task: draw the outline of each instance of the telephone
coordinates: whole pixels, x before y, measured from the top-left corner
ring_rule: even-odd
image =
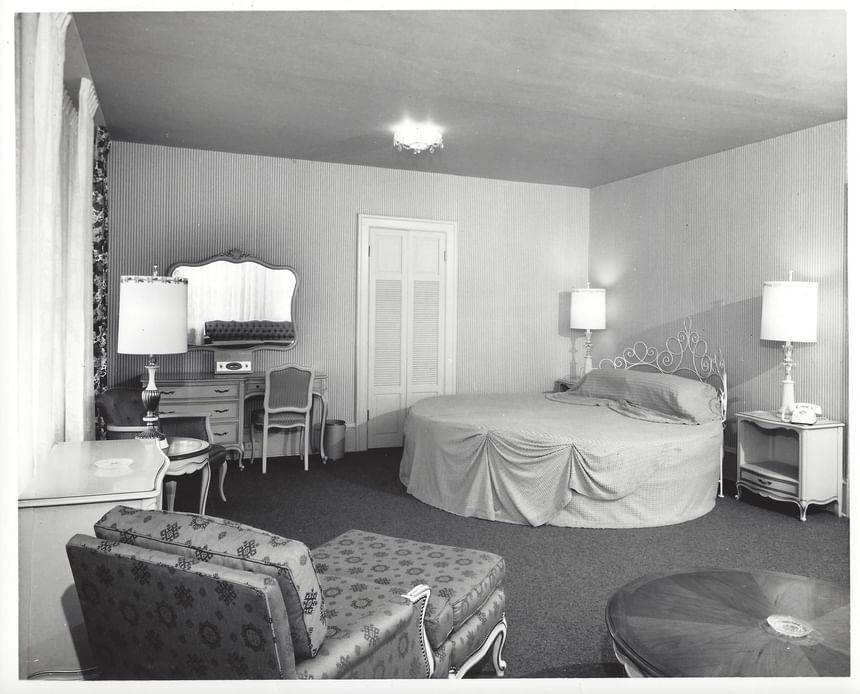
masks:
[[[807,424],[815,424],[817,417],[822,415],[822,411],[819,406],[811,403],[795,403],[784,410],[782,414],[782,419],[784,422],[789,421],[792,423]]]

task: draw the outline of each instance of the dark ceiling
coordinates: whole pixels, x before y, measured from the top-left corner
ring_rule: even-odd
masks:
[[[847,117],[846,15],[845,11],[775,10],[754,11],[500,10],[496,11],[138,12],[74,13],[74,17],[108,128],[115,140],[588,188],[648,171]],[[429,156],[395,151],[391,141],[393,123],[407,115],[419,121],[430,117],[445,129],[445,148]]]

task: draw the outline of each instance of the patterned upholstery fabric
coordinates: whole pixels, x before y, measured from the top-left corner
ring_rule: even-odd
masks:
[[[295,330],[292,321],[277,321],[255,320],[243,321],[216,320],[205,322],[205,336],[208,342],[233,342],[265,340],[272,340],[289,341],[295,339]]]
[[[453,631],[460,629],[467,620],[480,609],[503,580],[506,568],[504,558],[492,553],[466,548],[425,543],[356,530],[350,530],[315,549],[311,553],[321,581],[326,582],[332,574],[347,576],[356,581],[392,586],[402,593],[417,584],[427,584],[432,590],[425,621],[431,647],[435,650],[441,646]],[[493,627],[491,623],[484,635]]]
[[[495,590],[482,607],[457,629],[453,632],[439,650],[446,653],[448,662],[444,670],[440,667],[437,675],[441,675],[451,669],[458,670],[466,660],[470,656],[482,646],[486,639],[489,631],[501,620],[505,612],[505,594],[503,588],[499,587]],[[440,654],[437,662],[442,659]]]
[[[66,547],[90,641],[103,678],[158,679],[232,679],[296,677],[291,636],[279,632],[278,625],[286,625],[288,618],[280,588],[272,577],[212,565],[198,559],[75,534]]]
[[[400,595],[404,592],[394,587],[358,581],[350,577],[334,575],[321,576],[325,600],[328,629],[326,638],[316,658],[303,661],[297,665],[297,676],[302,679],[345,678],[427,678],[428,666],[421,646],[420,610]]]
[[[96,522],[94,529],[97,537],[177,554],[193,559],[270,576],[278,582],[288,611],[294,649],[298,659],[315,656],[327,634],[322,590],[309,549],[302,543],[231,521],[188,513],[134,509],[126,506],[117,506]]]

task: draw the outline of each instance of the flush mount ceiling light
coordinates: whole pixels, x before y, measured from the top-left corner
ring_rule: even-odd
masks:
[[[442,129],[428,121],[424,123],[417,123],[407,120],[394,128],[393,145],[398,151],[409,150],[415,154],[419,154],[426,151],[432,153],[444,147]]]

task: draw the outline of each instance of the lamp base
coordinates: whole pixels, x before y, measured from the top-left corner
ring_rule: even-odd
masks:
[[[793,409],[795,402],[794,387],[795,383],[792,377],[792,369],[794,362],[792,356],[792,343],[788,341],[783,345],[784,357],[783,363],[784,371],[784,377],[781,383],[781,397],[780,408],[778,413],[782,419]]]
[[[158,412],[160,400],[160,393],[155,382],[155,372],[159,369],[156,359],[154,355],[150,355],[146,367],[148,374],[148,382],[141,394],[142,403],[147,413],[142,419],[146,428],[136,436],[137,439],[148,440],[166,441],[166,437],[158,428],[159,417]]]
[[[592,347],[591,330],[586,328],[585,335],[585,354],[583,374],[586,374],[593,370]]]
[[[159,441],[166,440],[166,436],[157,428],[157,417],[155,422],[147,421],[148,417],[144,417],[146,428],[135,436],[136,439],[145,440],[157,440]]]

